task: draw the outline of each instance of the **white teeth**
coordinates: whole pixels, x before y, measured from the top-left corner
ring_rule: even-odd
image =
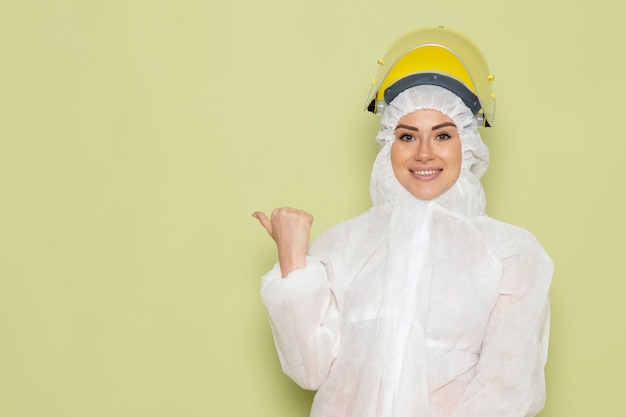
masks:
[[[415,171],[410,171],[417,175],[431,175],[435,174],[439,172],[438,170],[431,170],[419,171],[413,170]]]

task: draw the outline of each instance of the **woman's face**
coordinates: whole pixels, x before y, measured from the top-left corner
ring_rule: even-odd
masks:
[[[400,119],[394,133],[395,139],[391,147],[391,158],[394,174],[402,186],[418,199],[427,200],[437,197],[452,187],[460,175],[462,157],[460,136],[452,119],[438,111],[425,109],[416,111],[405,116]]]

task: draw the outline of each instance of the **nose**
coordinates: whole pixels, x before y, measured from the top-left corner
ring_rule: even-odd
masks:
[[[434,155],[431,142],[427,140],[419,141],[414,157],[416,161],[423,162],[431,161],[434,157]]]

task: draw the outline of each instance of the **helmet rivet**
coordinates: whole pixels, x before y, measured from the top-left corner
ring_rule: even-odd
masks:
[[[491,93],[490,96],[493,100],[494,99],[496,98],[496,93]]]
[[[384,65],[384,60],[382,59],[378,59],[377,64],[382,65]]]
[[[490,81],[494,81],[495,77],[493,74],[489,74],[491,75],[488,75],[487,80]]]
[[[373,86],[375,85],[377,80],[375,79],[377,78],[372,78],[371,81],[371,85]]]

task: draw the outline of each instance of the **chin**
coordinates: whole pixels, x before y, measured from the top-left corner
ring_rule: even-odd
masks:
[[[407,191],[417,199],[426,201],[435,199],[440,196],[446,193],[451,187],[443,189],[428,190],[422,189],[415,190],[407,189]]]

